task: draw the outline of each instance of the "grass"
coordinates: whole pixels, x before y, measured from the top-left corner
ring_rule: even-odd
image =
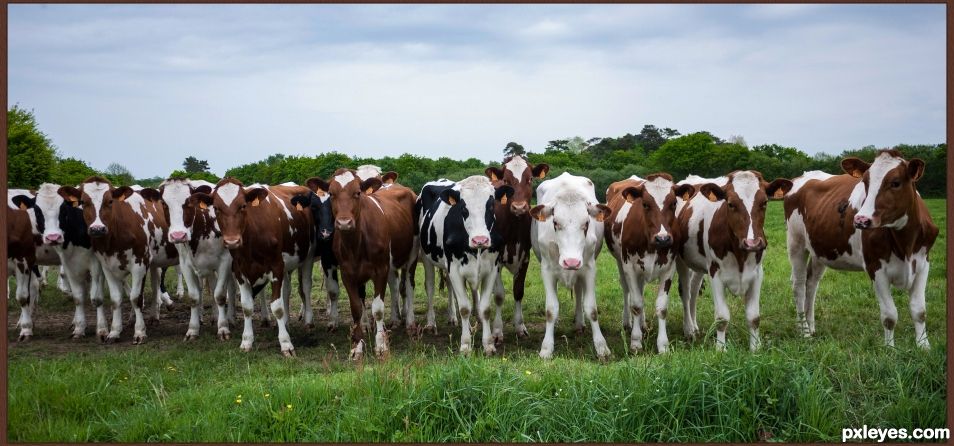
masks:
[[[664,355],[627,353],[628,336],[621,331],[621,290],[613,260],[605,251],[599,260],[598,293],[601,326],[615,357],[606,365],[596,361],[589,328],[581,337],[573,330],[573,303],[562,289],[555,359],[544,362],[537,357],[543,330],[543,292],[535,259],[528,274],[525,312],[532,337],[517,341],[510,323],[512,300],[505,305],[505,344],[494,357],[456,355],[460,331],[447,327],[444,294],[436,298],[440,334],[411,339],[398,329],[391,336],[392,355],[386,360],[368,358],[358,363],[348,362],[347,324],[334,333],[324,332],[325,314],[318,318],[319,329],[308,332],[296,321],[289,327],[299,356],[286,360],[279,355],[275,329],[256,328],[256,350],[241,353],[236,337],[224,343],[215,339],[209,310],[198,342],[182,343],[189,314],[181,307],[165,315],[143,346],[131,346],[131,329],[124,329],[122,344],[102,346],[92,337],[76,342],[68,341],[72,304],[52,286],[45,288],[33,341],[16,344],[16,304],[9,305],[8,426],[10,440],[37,442],[136,441],[227,442],[252,441],[395,441],[403,442],[482,441],[533,442],[766,441],[840,441],[841,428],[868,426],[907,428],[946,426],[946,263],[945,200],[927,200],[941,234],[931,254],[932,265],[927,294],[930,352],[916,349],[906,295],[895,293],[900,316],[894,349],[883,346],[878,304],[865,274],[827,271],[816,302],[817,336],[801,339],[796,330],[780,202],[771,202],[765,230],[769,240],[762,296],[762,350],[749,354],[741,298],[730,298],[729,350],[725,353],[715,352],[711,297],[706,289],[698,305],[698,323],[707,336],[693,343],[682,337],[682,304],[676,295],[671,298],[668,324],[672,352]],[[419,276],[416,305],[419,323],[424,313],[423,285]],[[656,325],[654,320],[645,346],[654,352]],[[342,300],[341,320],[350,321],[346,302]],[[647,291],[647,302],[655,301],[656,284]],[[326,306],[317,286],[318,307]]]

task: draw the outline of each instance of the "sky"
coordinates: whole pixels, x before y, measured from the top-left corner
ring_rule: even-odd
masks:
[[[683,134],[705,130],[723,138],[739,135],[750,145],[776,143],[812,153],[834,153],[867,145],[934,144],[946,141],[945,5],[65,5],[10,4],[8,8],[8,102],[31,110],[62,156],[82,158],[97,170],[117,161],[139,178],[169,175],[189,155],[208,160],[214,173],[275,154],[313,155],[333,150],[356,156],[414,155],[499,160],[505,145],[514,140],[532,151],[542,151],[549,140],[581,136],[586,139],[636,133],[646,124],[679,129]]]

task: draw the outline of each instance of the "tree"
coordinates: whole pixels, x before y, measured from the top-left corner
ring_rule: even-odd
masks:
[[[589,146],[586,140],[579,136],[574,136],[568,140],[566,145],[569,152],[575,154],[579,154],[586,150]]]
[[[56,153],[55,147],[45,133],[40,130],[33,111],[28,111],[16,105],[8,111],[8,162],[7,166],[8,178],[8,185],[16,187],[28,187],[33,188],[46,181],[50,181],[53,171]]]
[[[190,174],[202,172],[207,172],[209,169],[209,165],[207,160],[199,160],[193,156],[189,156],[184,160],[183,165],[185,172]]]
[[[96,171],[85,163],[84,161],[72,158],[65,158],[56,160],[52,174],[49,181],[56,184],[75,186],[90,176],[98,175]]]
[[[635,136],[636,143],[640,146],[647,155],[651,154],[660,148],[667,140],[660,130],[653,125],[644,125],[644,126],[640,133]]]
[[[204,180],[214,184],[218,182],[220,178],[212,173],[206,172],[188,173],[183,170],[176,170],[169,174],[168,178],[179,178],[184,179],[186,178],[194,180]]]
[[[736,144],[744,147],[748,147],[748,145],[745,140],[743,136],[739,135],[731,135],[727,141],[731,144]]]
[[[523,146],[515,142],[509,142],[505,147],[503,152],[505,156],[525,155],[526,151]]]
[[[126,167],[114,162],[109,165],[104,172],[104,174],[109,181],[115,186],[130,185],[134,184],[134,177]]]
[[[569,148],[568,145],[569,141],[565,139],[555,140],[549,141],[547,146],[545,148],[545,152],[567,152]]]

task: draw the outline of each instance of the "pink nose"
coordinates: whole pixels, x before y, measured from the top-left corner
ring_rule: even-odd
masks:
[[[352,229],[354,225],[353,219],[349,218],[341,218],[336,220],[336,227],[337,229],[346,231]]]
[[[756,251],[764,248],[763,242],[761,238],[757,239],[745,239],[743,243],[746,250],[752,251]]]
[[[866,229],[872,227],[872,220],[870,217],[862,215],[856,215],[854,218],[854,227],[861,229]]]
[[[520,202],[513,202],[511,206],[511,210],[516,216],[521,216],[525,214],[529,211],[529,205],[525,200]]]
[[[62,234],[56,233],[50,233],[52,234],[47,234],[45,237],[46,242],[49,243],[56,244],[62,241]]]
[[[580,268],[581,264],[581,260],[579,259],[575,259],[569,258],[571,259],[567,259],[563,260],[562,265],[564,269],[575,270]]]
[[[187,233],[183,231],[175,231],[170,233],[170,239],[174,242],[181,242],[186,241],[187,235]]]
[[[241,246],[242,241],[241,237],[237,237],[235,238],[223,238],[224,245],[228,248],[232,249],[237,248]]]
[[[485,236],[476,236],[471,239],[471,244],[475,247],[484,247],[489,246],[490,242],[489,237]]]

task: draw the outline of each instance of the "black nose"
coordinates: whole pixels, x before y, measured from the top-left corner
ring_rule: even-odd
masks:
[[[657,235],[654,240],[656,245],[659,247],[668,247],[672,245],[672,237],[668,235]]]

